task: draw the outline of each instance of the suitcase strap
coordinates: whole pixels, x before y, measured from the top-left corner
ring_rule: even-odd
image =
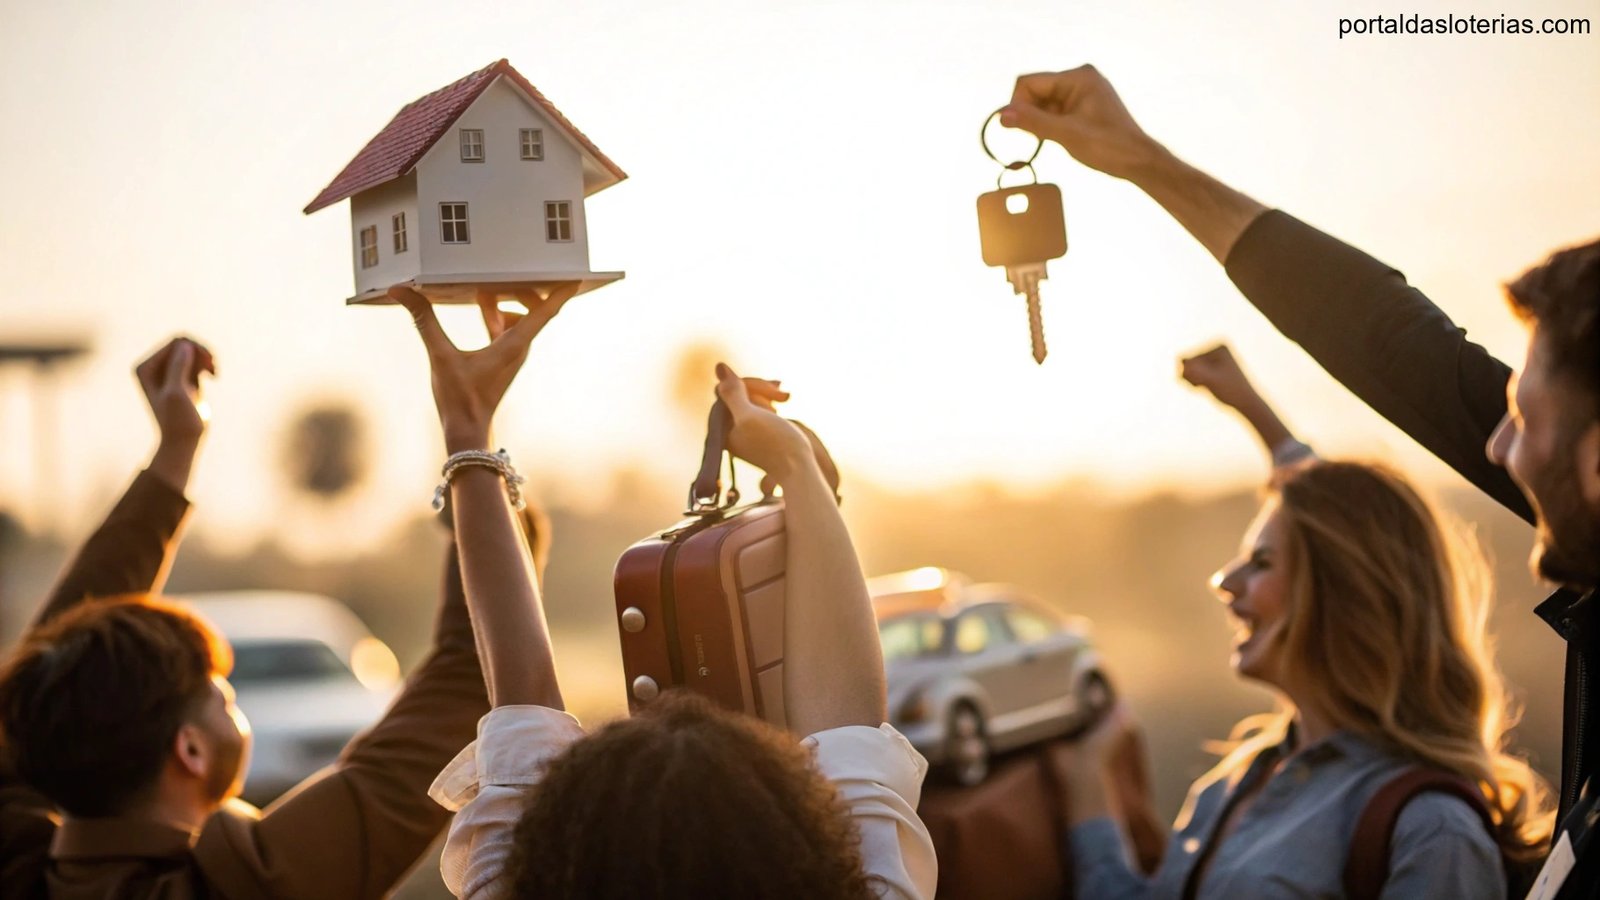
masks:
[[[713,405],[708,416],[707,433],[699,472],[690,487],[686,514],[696,516],[714,515],[733,507],[739,499],[735,470],[730,457],[728,462],[729,486],[725,494],[722,488],[721,474],[733,423],[730,409],[719,398]],[[838,469],[830,454],[812,430],[798,421],[790,420],[810,441],[820,468],[838,501],[840,480]],[[761,483],[767,498],[771,498],[774,484],[769,476]]]

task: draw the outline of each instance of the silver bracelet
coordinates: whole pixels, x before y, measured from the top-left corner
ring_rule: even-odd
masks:
[[[1270,453],[1272,465],[1276,468],[1294,465],[1316,456],[1314,449],[1309,445],[1294,438],[1290,438],[1283,441],[1271,449]]]
[[[479,466],[492,469],[502,476],[506,483],[509,498],[514,509],[521,510],[526,506],[521,494],[520,486],[527,480],[518,474],[511,464],[507,451],[503,448],[496,452],[477,450],[460,451],[449,456],[442,468],[442,482],[437,486],[431,506],[436,511],[442,511],[445,504],[445,495],[456,472],[466,467]]]

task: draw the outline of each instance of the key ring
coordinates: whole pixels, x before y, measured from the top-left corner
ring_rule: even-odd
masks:
[[[1007,172],[1025,169],[1029,172],[1032,177],[1032,184],[1038,184],[1037,173],[1032,164],[1019,161],[1005,167],[996,178],[996,190],[1004,190],[1003,179]]]
[[[1001,163],[988,145],[986,136],[988,128],[1000,115],[1003,108],[992,112],[980,129],[980,143],[986,155],[997,164],[1002,164],[1006,170],[1013,171],[1027,168],[1032,172],[1032,164],[1037,158],[1043,146],[1043,138],[1036,136],[1037,144],[1031,155],[1025,160],[1020,160],[1010,163]],[[1037,182],[1037,177],[1035,172],[1035,182]]]

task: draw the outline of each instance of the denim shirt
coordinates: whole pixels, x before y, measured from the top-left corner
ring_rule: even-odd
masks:
[[[1069,834],[1078,896],[1098,900],[1178,900],[1232,794],[1271,775],[1225,839],[1214,850],[1195,895],[1198,900],[1229,898],[1342,898],[1342,877],[1352,833],[1365,804],[1381,786],[1411,764],[1348,733],[1340,732],[1304,750],[1273,775],[1273,767],[1290,749],[1288,741],[1260,752],[1239,778],[1211,773],[1194,785],[1156,874],[1148,880],[1130,865],[1117,823],[1103,816],[1077,825]],[[1499,850],[1474,810],[1457,796],[1434,792],[1419,794],[1402,809],[1393,834],[1389,876],[1381,896],[1387,900],[1436,897],[1457,900],[1501,900],[1507,895]]]

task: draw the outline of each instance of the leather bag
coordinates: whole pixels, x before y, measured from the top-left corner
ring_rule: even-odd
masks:
[[[783,661],[786,548],[783,501],[768,489],[761,501],[741,507],[736,483],[724,493],[721,476],[732,415],[720,400],[711,409],[700,471],[690,490],[687,519],[633,544],[619,559],[614,574],[614,592],[630,711],[636,711],[668,689],[683,687],[701,694],[722,706],[753,715],[779,727],[787,727],[783,701]],[[811,441],[821,466],[837,495],[838,471],[814,434],[796,422]]]

